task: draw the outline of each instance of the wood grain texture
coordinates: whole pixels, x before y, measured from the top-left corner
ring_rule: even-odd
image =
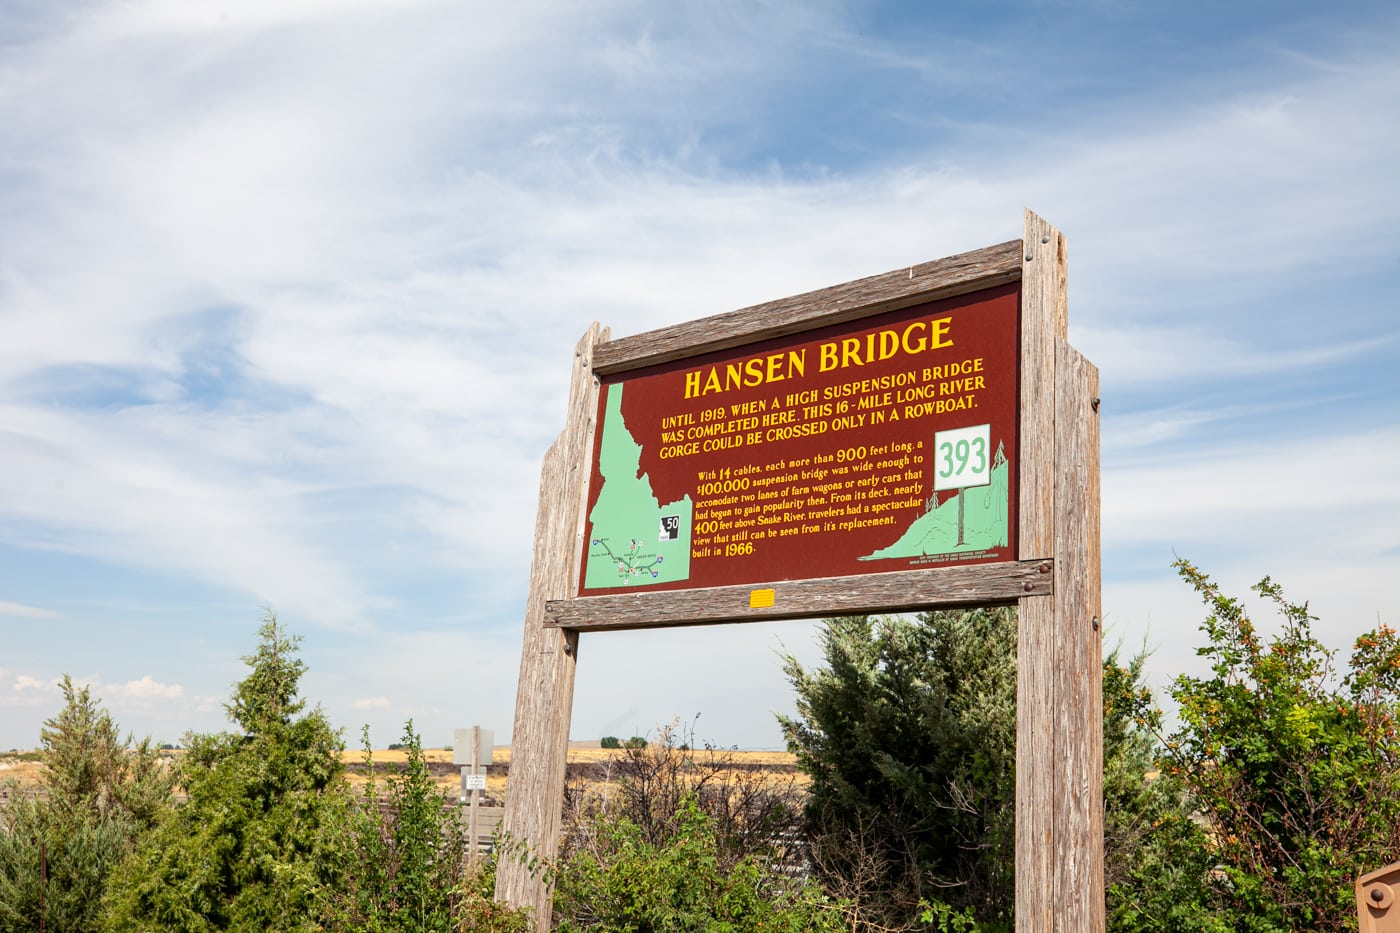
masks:
[[[1102,705],[1101,599],[1099,521],[1099,439],[1097,407],[1098,370],[1061,338],[1057,342],[1056,419],[1055,552],[1057,556],[1055,606],[1055,810],[1053,834],[1056,841],[1053,887],[1054,917],[1052,930],[1070,933],[1102,933],[1105,926],[1103,874]]]
[[[1055,382],[1056,372],[1055,341],[1067,303],[1062,294],[1067,282],[1066,248],[1063,236],[1044,220],[1027,210],[1022,250],[1020,410],[1018,541],[1021,555],[1054,553]],[[1016,927],[1019,933],[1053,931],[1054,809],[1054,765],[1055,663],[1054,648],[1055,602],[1053,597],[1021,598],[1018,608],[1016,891]]]
[[[585,504],[586,475],[596,424],[598,384],[593,374],[593,352],[607,334],[595,322],[576,347],[565,429],[546,453],[542,469],[530,589],[527,602],[512,742],[512,765],[502,829],[508,840],[527,845],[531,855],[548,859],[556,854],[564,796],[566,755],[572,707],[578,633],[544,625],[546,602],[570,594],[578,577]],[[539,931],[549,930],[553,892],[550,886],[519,860],[503,854],[498,867],[495,898],[511,905],[533,907]]]
[[[603,376],[825,326],[1015,281],[1022,273],[1021,243],[1012,241],[831,287],[612,341],[597,348],[594,369]]]
[[[843,577],[659,592],[641,592],[550,601],[547,605],[548,625],[580,631],[639,629],[681,625],[774,620],[1004,604],[1030,594],[1051,594],[1053,570],[1050,560],[981,564]],[[760,608],[751,607],[753,591],[773,589],[772,605]]]
[[[1025,217],[1021,303],[1020,411],[1021,417],[1018,526],[1021,555],[1046,555],[1053,547],[1052,509],[1054,448],[1055,339],[1063,336],[1066,324],[1067,246],[1061,233],[1028,210]]]

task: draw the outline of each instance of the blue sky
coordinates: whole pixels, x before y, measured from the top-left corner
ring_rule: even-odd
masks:
[[[1151,646],[1154,684],[1197,667],[1199,607],[1170,569],[1175,555],[1192,558],[1236,592],[1269,573],[1321,616],[1320,632],[1338,648],[1376,621],[1400,624],[1394,581],[1400,568],[1400,293],[1400,17],[1391,4],[1064,2],[905,3],[471,3],[388,0],[5,2],[0,13],[0,748],[35,746],[64,671],[91,685],[126,729],[166,740],[224,726],[222,706],[267,606],[304,639],[305,692],[353,737],[364,722],[382,746],[412,717],[431,745],[474,722],[510,733],[540,460],[562,423],[572,345],[594,319],[623,336],[1014,238],[1029,206],[1069,236],[1071,341],[1102,368],[1105,608],[1110,642]],[[779,746],[772,712],[791,708],[777,652],[817,661],[811,622],[585,636],[576,690],[574,736],[631,735],[700,712],[699,737],[727,745]]]

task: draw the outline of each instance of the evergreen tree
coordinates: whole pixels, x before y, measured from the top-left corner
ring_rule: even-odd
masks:
[[[1015,625],[1009,609],[931,614],[916,620],[901,617],[828,619],[821,636],[827,667],[808,672],[789,656],[785,669],[797,693],[797,718],[780,718],[789,743],[811,780],[807,821],[818,868],[836,893],[853,901],[882,924],[896,927],[916,915],[920,900],[937,897],[955,905],[976,904],[983,919],[1006,919],[1014,896]]]
[[[810,671],[788,656],[785,669],[797,693],[797,717],[780,718],[790,746],[812,779],[807,814],[814,861],[832,891],[852,904],[857,927],[912,930],[919,922],[921,902],[935,906],[934,917],[976,917],[982,929],[1010,928],[1014,908],[1016,620],[1013,608],[927,613],[917,617],[828,619],[821,634],[827,666]],[[1152,905],[1177,897],[1193,904],[1199,898],[1206,857],[1201,834],[1187,818],[1179,794],[1168,784],[1149,781],[1157,713],[1141,680],[1141,658],[1121,667],[1115,654],[1104,660],[1106,873],[1112,898],[1125,895],[1127,882],[1152,875],[1182,878],[1188,892],[1168,891]],[[1130,912],[1110,910],[1131,930],[1146,910],[1127,920]]]
[[[107,920],[112,931],[318,930],[317,906],[325,888],[338,882],[347,799],[340,756],[344,743],[319,709],[306,712],[296,690],[306,666],[297,656],[297,644],[269,613],[260,629],[258,651],[243,659],[250,669],[226,707],[237,732],[192,737],[178,776],[189,798],[150,834],[120,869],[121,882],[108,897]]]
[[[98,908],[113,869],[171,804],[172,775],[149,740],[136,744],[121,739],[117,725],[85,686],[78,690],[66,674],[61,685],[66,704],[57,716],[46,721],[40,735],[44,767],[38,796],[23,795],[0,813],[0,931],[62,930],[77,933],[98,929]]]

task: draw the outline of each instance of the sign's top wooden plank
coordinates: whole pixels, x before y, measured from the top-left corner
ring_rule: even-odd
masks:
[[[1022,240],[1015,240],[826,288],[603,343],[594,350],[594,371],[602,375],[609,375],[834,324],[1015,281],[1022,276]]]

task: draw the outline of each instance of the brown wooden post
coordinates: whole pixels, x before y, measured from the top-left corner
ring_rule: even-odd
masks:
[[[469,803],[468,836],[470,840],[469,863],[474,869],[478,861],[479,821],[479,793],[475,788],[467,789]],[[471,732],[471,759],[469,767],[471,776],[477,775],[480,763],[479,754],[481,735],[481,729],[479,725],[473,725]]]
[[[544,458],[512,740],[511,762],[502,833],[506,840],[530,847],[525,853],[507,848],[498,865],[496,899],[508,904],[535,908],[537,930],[549,930],[553,890],[540,873],[538,860],[555,857],[565,786],[565,768],[572,707],[578,633],[545,625],[548,600],[572,596],[579,573],[580,537],[584,532],[584,495],[596,420],[598,385],[593,373],[593,349],[608,337],[607,331],[595,323],[579,342],[575,351],[566,426]]]
[[[1102,857],[1102,731],[1097,370],[1064,341],[1067,329],[1067,252],[1063,235],[1028,210],[1023,241],[1020,516],[1020,555],[1024,559],[1042,555],[1053,558],[1054,594],[1019,599],[1017,750],[1016,924],[1019,933],[1102,933],[1105,923]]]

